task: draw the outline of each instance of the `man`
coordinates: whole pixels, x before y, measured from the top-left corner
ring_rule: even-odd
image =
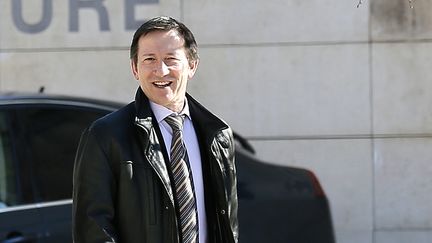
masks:
[[[208,243],[229,243],[238,241],[237,200],[236,179],[234,161],[234,143],[231,129],[221,120],[207,110],[186,92],[187,83],[194,75],[199,63],[196,43],[193,35],[186,26],[170,17],[156,17],[143,24],[134,35],[130,51],[132,73],[140,85],[134,102],[96,121],[83,133],[77,152],[74,173],[73,208],[73,235],[75,243],[101,243],[110,242],[133,243],[187,243],[191,242]]]

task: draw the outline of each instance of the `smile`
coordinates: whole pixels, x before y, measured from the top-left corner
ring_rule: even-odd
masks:
[[[153,85],[157,87],[158,88],[164,88],[169,86],[173,83],[172,82],[166,81],[155,81],[157,82],[153,82]]]

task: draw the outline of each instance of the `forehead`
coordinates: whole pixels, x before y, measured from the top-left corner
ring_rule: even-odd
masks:
[[[150,32],[145,35],[141,36],[138,42],[138,49],[139,53],[143,54],[147,53],[148,54],[154,54],[162,52],[178,52],[185,51],[184,44],[185,42],[182,36],[175,30],[170,30],[168,31],[154,31]]]

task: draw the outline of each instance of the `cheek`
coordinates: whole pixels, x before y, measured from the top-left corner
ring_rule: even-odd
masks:
[[[151,74],[151,72],[150,72],[144,68],[140,67],[137,73],[137,77],[141,79],[145,79],[144,80],[149,78]]]

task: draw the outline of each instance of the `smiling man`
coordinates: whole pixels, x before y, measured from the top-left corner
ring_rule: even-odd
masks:
[[[185,25],[170,17],[156,17],[146,22],[135,32],[130,49],[131,66],[132,72],[140,87],[133,102],[123,108],[96,121],[83,134],[77,151],[74,172],[73,209],[73,235],[75,243],[103,243],[107,242],[140,243],[233,243],[238,241],[237,198],[233,135],[229,126],[201,105],[186,92],[188,81],[193,78],[199,63],[197,47],[193,34]]]

